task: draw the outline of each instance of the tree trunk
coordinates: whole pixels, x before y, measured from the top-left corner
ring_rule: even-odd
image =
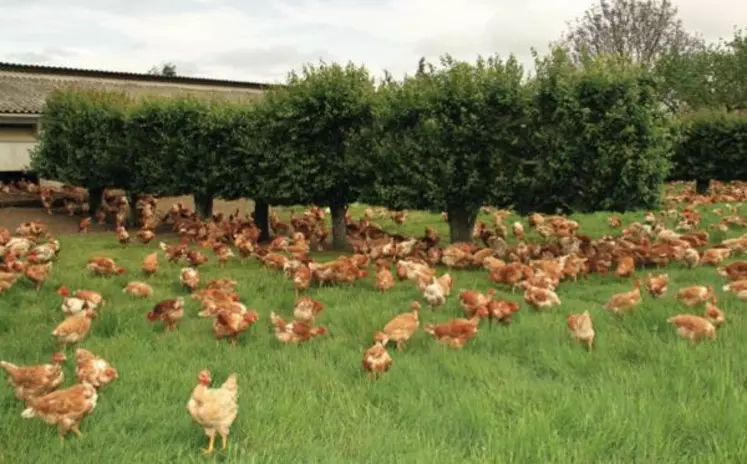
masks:
[[[261,229],[261,234],[259,238],[259,243],[266,243],[270,241],[269,209],[269,203],[255,200],[254,203],[254,219],[256,226]]]
[[[135,193],[127,192],[127,197],[129,205],[128,226],[133,228],[140,227],[138,214],[136,205],[139,198],[139,194]]]
[[[212,194],[206,193],[195,193],[193,195],[195,206],[196,211],[203,220],[207,220],[211,219],[213,210],[213,202],[214,198]]]
[[[103,188],[95,188],[89,190],[89,199],[90,215],[95,217],[102,204],[102,198],[104,190]]]
[[[347,207],[343,205],[330,205],[332,221],[332,234],[333,240],[332,245],[333,249],[340,250],[348,249],[347,236],[347,230],[345,222],[345,216],[347,209]]]
[[[699,194],[704,195],[708,193],[710,186],[710,179],[697,179],[696,182],[696,193]]]
[[[464,242],[470,243],[472,240],[472,234],[477,214],[477,211],[469,212],[463,209],[452,208],[447,211],[450,236],[451,243]]]

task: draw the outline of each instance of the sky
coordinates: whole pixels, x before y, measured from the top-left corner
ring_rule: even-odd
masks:
[[[550,42],[558,39],[571,21],[593,4],[593,0],[301,0],[0,0],[0,61],[9,62],[144,73],[154,65],[171,62],[176,65],[178,75],[272,83],[284,81],[288,71],[319,60],[365,64],[375,76],[387,70],[396,76],[414,72],[421,56],[433,61],[446,52],[459,59],[472,60],[478,56],[514,54],[526,66],[531,66],[531,46],[545,52]],[[686,28],[710,41],[731,36],[737,20],[747,23],[747,3],[743,0],[674,0]]]

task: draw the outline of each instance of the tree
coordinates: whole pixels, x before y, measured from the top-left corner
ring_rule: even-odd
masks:
[[[698,45],[699,41],[685,31],[682,22],[678,17],[678,11],[671,0],[600,0],[598,4],[585,12],[583,16],[570,25],[562,40],[562,44],[571,54],[576,63],[583,61],[585,56],[611,55],[626,56],[648,68],[652,67],[661,55],[673,51],[684,52]]]
[[[326,64],[322,62],[319,66],[306,65],[300,73],[290,72],[287,87],[274,89],[265,94],[264,102],[259,104],[266,124],[266,134],[263,138],[267,155],[258,168],[266,178],[267,185],[262,189],[273,193],[273,203],[285,204],[312,203],[330,207],[333,224],[333,246],[340,249],[347,246],[346,226],[344,219],[348,205],[358,199],[363,189],[372,182],[370,157],[372,142],[371,134],[374,121],[375,86],[365,67],[357,67],[350,62],[345,66],[338,64]]]
[[[401,82],[387,81],[379,89],[377,144],[374,159],[376,173],[375,196],[385,206],[396,209],[426,209],[434,211],[447,210],[451,242],[471,241],[472,229],[480,207],[491,200],[498,203],[509,198],[515,170],[520,161],[526,124],[527,98],[522,84],[523,70],[513,56],[504,62],[497,58],[479,59],[476,64],[457,61],[446,55],[438,67],[420,62],[416,75]]]
[[[170,62],[162,64],[160,68],[154,65],[148,72],[148,74],[153,75],[157,75],[169,77],[176,77],[177,75],[176,69],[176,65]]]

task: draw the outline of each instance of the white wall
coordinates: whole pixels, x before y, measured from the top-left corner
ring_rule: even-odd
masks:
[[[29,152],[36,146],[36,142],[22,142],[0,141],[0,171],[19,171],[24,170],[28,167],[30,160]]]

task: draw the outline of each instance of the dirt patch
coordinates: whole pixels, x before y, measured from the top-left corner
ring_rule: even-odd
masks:
[[[68,216],[63,208],[54,209],[52,215],[48,215],[41,206],[40,202],[24,195],[24,199],[31,200],[23,203],[27,206],[0,206],[0,227],[5,227],[13,231],[20,223],[30,221],[40,221],[47,225],[49,231],[54,235],[73,234],[78,233],[78,225],[82,217],[80,215]],[[214,206],[214,212],[228,214],[232,213],[239,209],[240,215],[253,211],[254,206],[252,200],[242,200],[228,202],[216,199]],[[157,207],[159,214],[165,214],[173,203],[180,202],[190,208],[195,208],[191,195],[181,197],[167,197],[159,199]],[[105,232],[114,230],[111,225],[104,225],[92,224],[91,232]],[[8,200],[14,200],[8,196]],[[15,200],[21,200],[17,196]]]

